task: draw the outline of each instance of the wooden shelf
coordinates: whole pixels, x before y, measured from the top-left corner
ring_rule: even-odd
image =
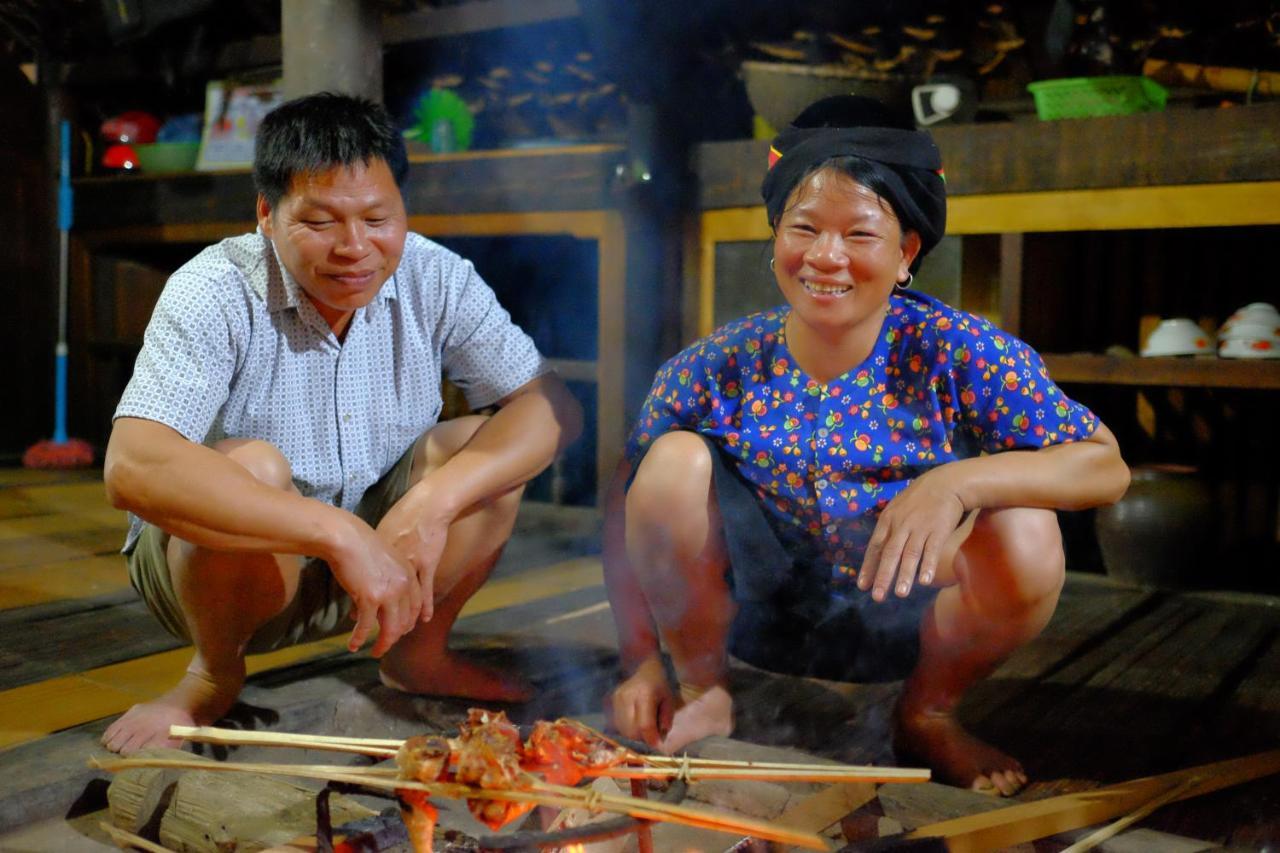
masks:
[[[402,193],[410,216],[426,212],[438,218],[470,214],[550,212],[588,212],[618,208],[620,197],[617,173],[626,156],[621,146],[603,144],[470,152],[414,158]],[[255,190],[252,177],[246,170],[154,176],[128,175],[80,178],[73,182],[76,204],[74,230],[81,235],[99,231],[104,239],[148,242],[183,238],[185,226],[197,226],[196,241],[221,228],[214,240],[252,225]]]
[[[1138,357],[1119,357],[1091,354],[1042,354],[1054,382],[1113,385],[1187,387],[1262,390],[1280,390],[1280,360],[1245,360],[1210,358]]]
[[[942,153],[946,172],[949,203],[967,196],[1055,193],[1066,190],[1096,190],[1280,181],[1280,102],[1228,109],[1171,109],[1164,112],[1090,119],[941,126],[931,131]],[[699,179],[697,207],[704,210],[760,205],[759,188],[767,160],[768,142],[763,139],[704,143],[695,148],[695,170]],[[1006,224],[999,227],[1022,232],[1036,230],[1031,227],[1010,227]],[[1091,205],[1102,200],[1082,195],[1081,199]]]
[[[384,18],[383,37],[385,44],[395,44],[532,24],[561,19],[579,17],[580,11],[578,0],[473,0],[456,5],[438,8],[423,8],[413,12]]]

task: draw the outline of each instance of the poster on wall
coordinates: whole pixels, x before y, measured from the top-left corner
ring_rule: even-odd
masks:
[[[232,81],[228,80],[212,81],[207,85],[203,134],[196,169],[206,171],[247,168],[252,165],[255,133],[262,118],[283,101],[282,83],[279,79],[261,82]]]

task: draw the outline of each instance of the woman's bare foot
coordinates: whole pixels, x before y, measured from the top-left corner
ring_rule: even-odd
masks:
[[[984,793],[1013,796],[1027,784],[1028,778],[1020,763],[1012,757],[968,733],[959,723],[952,712],[931,710],[911,711],[898,707],[893,748],[900,757],[910,757],[928,764],[940,781]]]
[[[708,736],[729,736],[733,730],[733,704],[731,695],[725,686],[717,685],[701,690],[681,684],[680,691],[682,706],[674,713],[671,726],[660,747],[664,753],[673,754],[693,742]]]
[[[193,663],[176,686],[154,701],[136,704],[107,728],[101,739],[102,745],[110,751],[128,755],[151,746],[179,747],[182,740],[169,737],[170,725],[198,726],[211,724],[221,718],[233,705],[244,683],[244,670],[221,677],[211,675]]]
[[[380,666],[380,679],[384,685],[403,692],[424,695],[456,697],[488,702],[519,703],[528,701],[534,694],[533,685],[516,675],[478,663],[451,651],[436,655],[426,664],[414,664],[395,658],[394,649],[382,658]]]

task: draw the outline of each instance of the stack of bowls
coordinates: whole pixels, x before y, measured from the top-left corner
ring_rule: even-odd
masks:
[[[1245,306],[1234,313],[1227,319],[1219,331],[1218,355],[1224,358],[1251,359],[1271,359],[1280,358],[1280,313],[1275,306],[1267,303],[1257,302]]]

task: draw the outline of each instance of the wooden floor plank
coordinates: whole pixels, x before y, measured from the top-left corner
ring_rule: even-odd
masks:
[[[1100,584],[1078,576],[1070,576],[1067,582],[1057,609],[1042,634],[1017,651],[986,680],[973,688],[965,698],[960,710],[961,718],[969,725],[981,728],[987,719],[1002,712],[1004,706],[1018,701],[1020,696],[1046,676],[1086,651],[1089,644],[1130,619],[1156,595],[1149,590],[1118,587]]]
[[[57,539],[33,538],[0,541],[0,572],[98,555],[110,555],[118,552],[123,543],[123,530],[118,527],[99,527],[87,530],[74,531],[59,535]]]
[[[190,659],[190,649],[181,648],[19,687],[0,691],[0,748],[22,743],[68,727],[122,712],[135,703],[158,695],[177,682]],[[497,579],[483,587],[464,609],[463,615],[477,614],[523,602],[558,596],[602,582],[599,558],[583,558],[528,572],[515,578]],[[340,653],[345,649],[344,636],[248,658],[250,675],[321,656]]]
[[[107,597],[105,606],[87,607],[48,618],[29,621],[4,641],[5,665],[0,668],[0,690],[6,690],[53,677],[72,674],[127,660],[144,657],[184,645],[164,631],[141,601],[131,597],[121,603]],[[86,604],[104,599],[87,599]]]
[[[1088,656],[1049,676],[1001,715],[999,745],[1018,754],[1034,756],[1041,777],[1089,777],[1100,765],[1108,768],[1106,782],[1170,769],[1195,758],[1199,744],[1190,732],[1201,717],[1215,714],[1220,689],[1231,665],[1256,647],[1269,628],[1266,622],[1233,608],[1174,597],[1124,627]],[[1228,745],[1217,741],[1211,753],[1219,757]]]
[[[124,556],[116,554],[79,557],[35,565],[10,568],[0,572],[0,611],[67,599],[92,598],[130,588]]]
[[[122,544],[128,522],[126,513],[106,507],[93,506],[70,513],[64,512],[0,519],[0,542],[37,537],[56,538],[61,535],[105,528],[113,528]]]

